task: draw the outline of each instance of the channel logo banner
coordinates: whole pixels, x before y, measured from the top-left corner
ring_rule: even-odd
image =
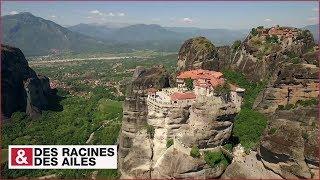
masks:
[[[10,145],[8,155],[9,169],[117,169],[117,145]]]

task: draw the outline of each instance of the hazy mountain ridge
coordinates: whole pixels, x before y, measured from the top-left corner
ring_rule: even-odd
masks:
[[[27,13],[21,13],[14,15],[7,15],[2,17],[3,27],[3,40],[5,44],[7,44],[18,47],[26,54],[31,55],[37,55],[48,54],[53,52],[57,53],[71,51],[81,52],[82,51],[94,50],[106,48],[107,44],[99,40],[93,38],[89,36],[74,32],[55,23],[51,21],[38,17],[26,12]]]
[[[88,24],[80,23],[80,24],[73,26],[68,27],[69,30],[83,34],[93,37],[98,38],[102,38],[104,39],[109,36],[114,32],[116,28],[113,28],[106,25],[96,24]]]
[[[120,42],[130,43],[130,42],[153,41],[164,41],[169,40],[179,42],[181,43],[185,40],[191,37],[196,36],[206,36],[210,40],[214,42],[218,45],[228,45],[236,40],[240,39],[244,39],[248,32],[248,30],[240,30],[218,29],[204,29],[192,27],[163,27],[154,23],[149,25],[145,24],[140,24],[130,25],[125,27],[119,28],[109,28],[103,25],[85,24],[79,24],[74,26],[69,27],[69,29],[77,32],[85,34],[89,36]]]
[[[177,51],[182,43],[190,37],[201,36],[207,37],[211,41],[218,46],[225,45],[230,45],[236,40],[242,40],[247,36],[248,30],[212,29],[204,29],[193,27],[165,27],[155,24],[145,25],[147,24],[136,24],[132,25],[124,23],[88,24],[80,24],[66,28],[49,20],[34,16],[30,13],[26,12],[13,15],[2,16],[3,28],[3,43],[20,48],[24,52],[26,56],[41,55],[45,55],[54,53],[75,52],[95,52],[99,51],[110,52],[120,52],[136,50],[144,50],[146,49],[160,51]],[[318,25],[310,25],[303,28],[310,30],[317,41],[317,31]]]
[[[309,30],[312,34],[314,39],[317,41],[319,40],[319,24],[315,24],[313,25],[309,25],[302,28],[303,29]]]

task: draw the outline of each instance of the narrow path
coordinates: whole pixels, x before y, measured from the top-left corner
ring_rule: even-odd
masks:
[[[116,117],[115,119],[109,120],[107,120],[104,122],[103,123],[101,126],[91,133],[89,137],[86,142],[86,144],[89,144],[93,139],[95,132],[99,130],[103,127],[104,127],[114,120],[118,119]]]

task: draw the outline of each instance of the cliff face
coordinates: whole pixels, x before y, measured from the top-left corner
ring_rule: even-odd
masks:
[[[310,99],[317,99],[319,94],[319,89],[318,82],[319,84],[318,75],[319,68],[314,65],[308,64],[294,64],[283,64],[281,70],[278,70],[267,86],[259,95],[255,101],[254,108],[261,112],[268,114],[274,113],[276,109],[280,106],[294,105],[299,101],[304,101]]]
[[[284,178],[311,178],[318,173],[319,165],[319,158],[318,154],[319,150],[318,143],[317,145],[319,129],[317,121],[317,108],[319,93],[319,81],[318,76],[319,68],[313,59],[316,58],[313,53],[317,52],[317,47],[309,49],[314,41],[309,38],[308,32],[304,38],[294,41],[292,45],[286,47],[277,53],[278,60],[272,62],[274,69],[268,70],[263,74],[259,74],[260,77],[269,77],[267,86],[258,96],[255,101],[253,108],[263,113],[268,116],[268,124],[261,138],[258,153],[264,166]],[[290,57],[286,55],[294,54],[298,57]]]
[[[266,88],[259,94],[254,103],[253,108],[265,114],[268,118],[268,124],[261,138],[257,152],[253,151],[239,160],[237,159],[228,167],[222,177],[227,178],[301,178],[318,178],[319,162],[319,154],[318,137],[319,129],[317,121],[317,100],[319,96],[319,81],[318,77],[319,67],[317,57],[319,50],[315,45],[310,32],[296,29],[296,37],[292,38],[275,38],[270,36],[266,39],[258,32],[255,33],[251,32],[235,53],[231,55],[230,67],[234,70],[243,73],[248,80],[256,82],[265,81],[268,83]],[[289,27],[289,31],[294,29]]]
[[[245,75],[247,79],[257,82],[258,81],[267,80],[270,76],[274,75],[275,72],[279,70],[278,66],[285,62],[300,63],[313,63],[317,65],[316,60],[314,53],[317,49],[314,49],[315,44],[311,33],[307,30],[301,31],[303,30],[292,28],[285,28],[289,30],[296,31],[296,34],[292,38],[278,37],[271,35],[265,36],[258,33],[254,35],[252,31],[248,36],[242,43],[240,47],[231,57],[230,66],[235,70],[241,72]],[[271,29],[266,29],[262,31],[267,31]]]
[[[1,47],[1,61],[2,67],[1,71],[2,79],[2,110],[3,116],[9,118],[13,112],[20,111],[25,111],[31,118],[35,118],[40,115],[42,110],[46,108],[48,104],[47,100],[47,96],[51,95],[51,91],[48,78],[44,76],[38,76],[28,65],[28,63],[23,54],[18,48],[11,47],[3,45]]]
[[[238,111],[232,104],[226,104],[221,100],[217,104],[213,105],[209,102],[205,102],[184,107],[172,109],[162,112],[150,109],[151,107],[147,106],[147,118],[144,113],[142,117],[146,118],[146,124],[136,129],[136,131],[131,133],[131,146],[126,152],[126,156],[120,160],[121,166],[120,171],[123,178],[211,178],[215,178],[220,176],[226,167],[221,164],[213,168],[206,163],[203,155],[199,158],[194,158],[190,156],[190,151],[193,146],[197,146],[204,150],[212,148],[218,150],[220,145],[229,139],[232,130],[234,117]],[[154,128],[154,134],[150,137],[147,126]],[[167,144],[169,140],[172,140],[172,146],[168,147]]]
[[[123,129],[120,138],[120,170],[123,178],[218,178],[225,171],[222,177],[229,178],[311,178],[317,171],[319,167],[319,148],[317,142],[318,127],[315,101],[319,96],[317,55],[318,49],[314,44],[309,32],[295,29],[296,37],[292,39],[276,39],[275,37],[264,39],[257,35],[250,34],[246,40],[237,48],[223,47],[216,48],[203,37],[187,40],[180,49],[178,63],[178,71],[182,71],[199,68],[211,70],[220,70],[224,68],[230,68],[242,73],[251,81],[267,81],[268,85],[257,97],[253,108],[265,114],[268,118],[268,125],[261,138],[257,151],[252,151],[246,155],[244,151],[240,154],[236,149],[233,153],[234,159],[228,167],[222,166],[210,167],[203,158],[203,150],[215,149],[231,137],[234,119],[239,111],[232,103],[226,102],[220,98],[202,100],[184,107],[168,109],[157,109],[145,101],[145,92],[139,88],[134,91],[134,96],[128,95],[125,106]],[[139,67],[134,74],[134,78],[133,87],[163,87],[168,84],[172,84],[172,77],[167,81],[154,80],[153,73],[158,71],[149,71]],[[199,147],[202,155],[198,158],[190,157],[190,151],[193,146]],[[173,145],[166,147],[170,139]],[[126,104],[132,104],[129,109]]]
[[[213,168],[206,163],[203,155],[199,158],[194,158],[190,156],[190,151],[193,146],[197,146],[204,150],[210,148],[219,150],[219,146],[230,138],[234,118],[239,110],[232,102],[226,102],[220,97],[195,103],[191,105],[187,105],[177,108],[158,108],[146,101],[146,89],[150,87],[163,88],[168,84],[168,74],[161,68],[144,69],[138,66],[133,76],[133,81],[125,101],[123,122],[119,142],[119,169],[123,178],[190,178],[194,177],[201,178],[215,178],[220,176],[226,167],[222,164]],[[167,79],[165,83],[159,83],[162,79]],[[172,146],[168,147],[169,141],[172,141]]]
[[[228,46],[215,47],[209,40],[204,37],[197,37],[195,38],[191,38],[184,42],[180,49],[178,56],[177,70],[178,72],[187,70],[198,69],[200,68],[209,70],[220,71],[224,68],[230,66],[230,59],[232,55],[231,48]]]
[[[141,149],[140,147],[148,146],[148,139],[143,138],[147,134],[141,134],[140,130],[147,125],[147,113],[148,115],[146,100],[146,89],[152,87],[157,88],[161,88],[169,86],[169,76],[163,67],[154,67],[150,69],[146,69],[142,67],[137,67],[133,75],[132,81],[128,88],[124,104],[123,111],[123,118],[120,136],[119,139],[119,168],[123,175],[127,168],[134,167],[136,162],[144,162],[145,159],[149,161],[150,159],[149,157],[151,153],[149,149]],[[133,150],[138,153],[136,157],[130,157],[133,156],[128,153]],[[138,149],[142,152],[138,152],[134,149]],[[127,162],[129,161],[135,161],[133,162]]]
[[[264,165],[269,169],[270,169],[284,178],[311,178],[316,173],[318,173],[319,159],[318,135],[319,131],[319,127],[317,121],[317,108],[315,105],[308,107],[299,107],[292,110],[283,110],[277,111],[270,119],[267,127],[262,137],[259,149],[259,154]]]

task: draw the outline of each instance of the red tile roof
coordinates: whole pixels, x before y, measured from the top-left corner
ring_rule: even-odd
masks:
[[[211,86],[215,87],[224,83],[224,79],[222,78],[223,74],[220,72],[206,70],[198,69],[197,70],[193,70],[181,72],[179,76],[176,77],[179,79],[185,79],[190,78],[194,80],[196,80],[195,85],[202,87],[207,87]],[[207,80],[207,82],[200,82],[197,80],[202,79]]]
[[[197,70],[193,70],[181,72],[177,78],[181,79],[185,79],[189,78],[194,79],[205,79],[218,78],[222,77],[223,74],[220,72],[206,70],[198,69]]]
[[[289,34],[293,34],[297,32],[295,30],[287,29],[282,29],[272,28],[269,30],[269,34],[272,35],[276,35],[287,36]]]
[[[192,92],[180,93],[182,92],[176,92],[174,93],[170,96],[173,101],[182,100],[191,99],[195,99],[196,97],[196,95]]]

